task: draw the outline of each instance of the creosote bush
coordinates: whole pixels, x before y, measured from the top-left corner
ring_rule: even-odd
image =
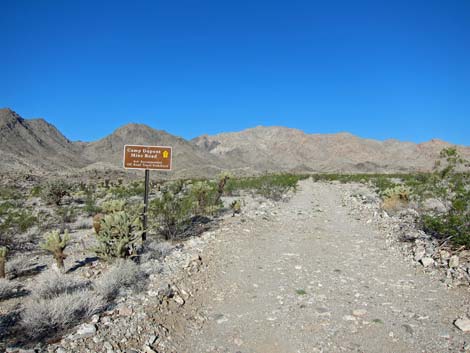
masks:
[[[123,211],[119,211],[111,214],[104,215],[100,222],[99,231],[95,234],[99,244],[95,249],[96,254],[101,258],[105,260],[110,260],[114,258],[124,258],[134,256],[136,253],[137,241],[141,238],[143,231],[142,224],[140,218],[131,218],[129,214]]]
[[[43,187],[41,195],[43,199],[46,204],[59,205],[61,202],[64,196],[69,195],[70,190],[71,186],[63,180],[55,180],[57,181],[52,181],[48,183]]]
[[[63,271],[64,269],[64,261],[67,256],[64,253],[65,248],[70,240],[70,236],[66,230],[62,236],[59,231],[55,230],[50,232],[45,235],[44,240],[40,245],[41,248],[51,253],[53,256],[59,269]]]

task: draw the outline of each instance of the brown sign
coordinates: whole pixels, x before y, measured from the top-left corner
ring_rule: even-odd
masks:
[[[131,145],[124,145],[124,168],[129,169],[159,170],[171,170],[172,158],[172,148],[165,146],[153,146]]]

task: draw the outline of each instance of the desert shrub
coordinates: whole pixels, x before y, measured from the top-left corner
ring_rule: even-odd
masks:
[[[18,190],[12,187],[10,187],[0,186],[0,199],[5,200],[16,200],[21,198],[22,197],[22,193]]]
[[[71,206],[58,206],[55,211],[61,223],[61,224],[65,224],[74,222],[76,220],[77,214],[76,210]]]
[[[36,185],[32,187],[30,191],[30,196],[35,197],[40,197],[42,193],[42,187],[40,185]]]
[[[144,245],[144,249],[143,253],[140,258],[140,262],[146,262],[150,260],[157,260],[162,259],[172,252],[171,251],[175,248],[170,243],[157,241],[153,241],[151,242],[146,242]]]
[[[164,235],[167,240],[175,237],[183,232],[190,222],[194,205],[194,196],[183,191],[183,188],[179,188],[179,182],[175,184],[171,184],[162,191],[160,196],[151,201],[149,207],[149,213],[152,219],[158,223],[160,232]]]
[[[85,204],[83,210],[88,216],[93,216],[98,213],[101,212],[101,208],[97,206],[96,202],[96,198],[92,189],[90,188],[85,191],[86,194],[85,199]]]
[[[438,197],[442,200],[451,204],[449,211],[443,214],[436,214],[430,213],[423,215],[421,224],[424,230],[428,233],[439,238],[449,238],[452,243],[457,246],[464,246],[470,249],[470,173],[468,173],[468,162],[461,157],[455,148],[446,148],[441,151],[440,158],[436,163],[435,170],[429,181],[433,189],[438,191]]]
[[[2,278],[0,278],[0,301],[9,299],[13,297],[17,294],[21,287],[21,286],[18,282],[12,281]]]
[[[44,237],[44,241],[40,245],[41,248],[51,253],[53,256],[59,269],[64,270],[64,261],[67,256],[64,253],[64,251],[67,246],[70,240],[70,236],[66,230],[62,236],[59,231],[55,230],[48,233]]]
[[[34,283],[30,289],[33,296],[38,299],[51,299],[59,296],[65,293],[71,294],[72,293],[89,287],[90,282],[76,279],[70,275],[65,276],[53,270],[47,270],[35,277]]]
[[[104,201],[101,205],[102,212],[107,213],[112,213],[122,211],[124,211],[126,205],[126,201],[121,199],[114,199],[112,200]]]
[[[119,185],[109,188],[109,192],[115,197],[119,199],[123,199],[139,195],[139,196],[144,194],[144,183],[139,181],[135,181],[127,185]]]
[[[94,284],[95,292],[100,296],[108,300],[112,300],[118,295],[120,290],[128,288],[138,289],[142,288],[145,284],[146,279],[144,274],[139,267],[139,266],[132,261],[120,259],[113,264]]]
[[[42,198],[46,204],[60,205],[61,202],[64,196],[69,195],[71,187],[68,183],[63,180],[54,180],[56,181],[51,181],[46,184],[43,188],[41,195]]]
[[[18,255],[13,258],[9,259],[6,265],[6,273],[9,278],[14,278],[20,276],[25,273],[32,271],[33,261],[35,260],[28,255]]]
[[[42,338],[48,335],[55,335],[75,325],[81,321],[90,317],[101,310],[105,304],[104,299],[91,290],[79,290],[72,293],[64,292],[57,296],[46,299],[42,298],[33,298],[25,303],[23,311],[21,314],[21,319],[20,323],[26,336],[36,339]]]
[[[136,255],[137,242],[141,237],[143,232],[141,220],[138,218],[131,218],[128,213],[122,211],[117,212],[106,215],[100,220],[100,224],[99,231],[95,234],[99,244],[95,249],[96,254],[101,258],[105,260],[110,260],[114,258],[124,258]]]
[[[189,198],[193,198],[193,215],[211,215],[218,210],[221,206],[218,188],[216,184],[205,181],[199,181],[194,183],[190,189],[190,193]]]
[[[225,188],[228,194],[233,194],[240,190],[251,190],[267,198],[279,201],[288,191],[293,190],[295,191],[297,186],[298,181],[307,177],[303,175],[283,174],[274,174],[272,175],[265,175],[256,177],[238,178],[231,178],[226,182]]]
[[[0,232],[9,233],[13,233],[20,232],[22,233],[26,231],[37,223],[37,217],[33,215],[30,209],[23,207],[20,203],[16,203],[8,201],[0,204]]]

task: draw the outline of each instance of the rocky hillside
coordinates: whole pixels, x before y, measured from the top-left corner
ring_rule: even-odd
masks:
[[[123,146],[126,144],[172,146],[173,150],[173,169],[179,175],[204,176],[213,175],[229,167],[220,158],[209,153],[195,145],[179,137],[174,136],[162,130],[156,130],[146,125],[138,124],[129,124],[117,129],[112,134],[100,140],[86,144],[80,143],[83,150],[83,155],[86,159],[94,162],[94,166],[101,165],[122,168],[122,162]]]
[[[12,110],[8,109],[0,109],[0,167],[4,170],[47,170],[80,168],[85,166],[90,163],[79,155],[79,151],[74,144],[65,137],[52,125],[48,123],[43,119],[35,119],[27,120],[22,118]]]
[[[431,169],[442,148],[452,145],[439,140],[433,140],[426,143],[418,144],[393,140],[380,141],[360,138],[349,133],[327,134],[308,134],[296,129],[280,127],[257,127],[239,132],[231,133],[225,133],[213,136],[204,135],[192,141],[212,154],[231,161],[236,166],[248,165],[259,171],[335,172],[393,172],[426,171]],[[459,146],[459,149],[463,155],[470,157],[470,147]]]
[[[129,124],[120,128],[102,139],[91,143],[79,142],[71,142],[52,125],[41,119],[24,119],[10,109],[0,109],[0,167],[5,171],[42,171],[55,172],[80,171],[93,169],[122,170],[122,154],[124,144],[165,145],[173,147],[173,177],[202,177],[214,175],[223,170],[231,169],[234,173],[248,175],[267,171],[272,172],[288,171],[293,172],[398,172],[427,171],[431,169],[442,148],[451,145],[439,140],[418,144],[393,140],[379,141],[360,138],[349,133],[329,134],[308,134],[296,129],[280,127],[258,127],[234,133],[225,133],[213,136],[204,135],[190,141],[141,124]],[[470,159],[470,147],[459,146],[462,155]]]

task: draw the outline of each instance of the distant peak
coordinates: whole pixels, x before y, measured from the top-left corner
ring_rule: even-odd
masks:
[[[9,108],[1,108],[0,111],[0,124],[4,124],[17,122],[17,121],[21,122],[24,120],[21,116],[11,109]]]

